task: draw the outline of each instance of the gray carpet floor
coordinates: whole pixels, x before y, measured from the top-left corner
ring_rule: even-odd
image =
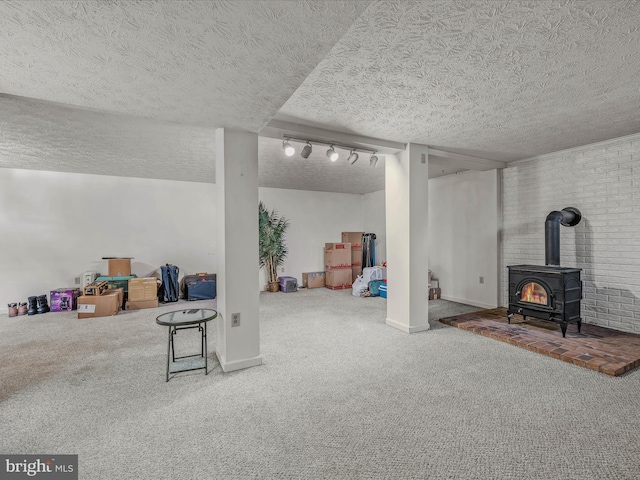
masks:
[[[164,382],[167,329],[154,324],[157,314],[186,306],[173,304],[154,310],[122,313],[114,317],[78,320],[72,312],[0,319],[0,452],[18,454],[78,454],[80,479],[242,479],[246,478],[399,479],[636,479],[640,470],[640,371],[614,378],[448,326],[410,335],[385,325],[385,299],[351,297],[350,292],[315,289],[288,294],[262,294],[260,303],[262,352],[264,365],[224,375],[212,352],[209,375],[197,372],[179,374],[168,383]],[[475,309],[438,300],[430,302],[431,319]],[[178,338],[185,350],[197,347],[198,339],[187,331]],[[189,302],[189,306],[215,306],[215,301]],[[209,343],[211,352],[216,342],[211,327]]]

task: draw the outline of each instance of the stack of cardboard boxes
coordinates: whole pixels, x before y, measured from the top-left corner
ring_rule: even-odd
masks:
[[[362,237],[364,232],[342,232],[342,243],[326,243],[324,251],[324,272],[308,272],[302,273],[302,286],[306,288],[311,288],[326,287],[333,290],[350,288],[357,276],[362,274]]]
[[[108,289],[104,291],[97,289],[89,290],[85,286],[85,294],[79,297],[77,301],[79,319],[117,315],[116,314],[120,311],[124,304],[125,290],[122,286],[121,288]],[[108,260],[108,267],[109,277],[127,277],[131,276],[131,258],[104,258]],[[90,295],[86,294],[90,290],[96,294]]]
[[[131,275],[131,258],[108,258],[108,264],[109,278],[126,280],[126,287],[112,288],[103,291],[99,289],[92,289],[93,295],[84,294],[77,298],[78,312],[78,319],[117,315],[125,304],[125,296],[128,297],[125,309],[130,310],[146,308],[154,308],[158,306],[158,278],[137,278]]]
[[[351,260],[352,282],[360,275],[362,274],[362,237],[365,232],[342,232],[342,243],[351,243]]]
[[[351,259],[351,243],[325,243],[324,257],[325,269],[325,286],[333,290],[349,288],[352,284]]]

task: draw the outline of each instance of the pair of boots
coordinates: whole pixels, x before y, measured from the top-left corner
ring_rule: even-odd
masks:
[[[28,310],[27,303],[12,303],[8,304],[8,309],[9,317],[13,317],[27,314]]]
[[[28,297],[28,307],[27,314],[32,315],[46,313],[50,311],[48,304],[46,295],[41,295],[35,296]]]

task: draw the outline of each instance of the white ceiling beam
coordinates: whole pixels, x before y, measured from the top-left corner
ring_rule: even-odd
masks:
[[[480,170],[480,171],[506,168],[507,164],[504,162],[477,157],[435,149],[430,147],[429,150],[429,155],[453,160],[457,165],[464,166],[471,170]]]
[[[376,150],[379,154],[394,154],[406,149],[406,144],[366,136],[356,135],[303,125],[280,120],[272,120],[259,132],[259,136],[271,138],[276,138],[281,140],[286,136],[308,139],[310,141],[315,141],[326,143],[345,144],[372,150]]]

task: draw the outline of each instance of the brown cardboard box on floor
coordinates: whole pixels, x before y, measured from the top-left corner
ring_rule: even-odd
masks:
[[[153,300],[148,300],[132,301],[130,300],[126,302],[126,310],[135,310],[151,308],[157,308],[159,304],[157,297]]]
[[[351,243],[325,243],[324,255],[325,271],[331,270],[337,268],[351,268]]]
[[[324,271],[320,272],[310,272],[302,273],[302,286],[308,288],[317,288],[325,286],[325,272]]]
[[[325,281],[326,287],[334,290],[350,288],[352,284],[352,272],[351,268],[341,268],[337,269],[333,269],[325,271]]]
[[[158,300],[158,280],[154,277],[145,277],[143,278],[132,278],[128,280],[128,301],[141,301]]]
[[[101,295],[80,296],[77,300],[78,319],[98,317],[111,316],[118,314],[123,304],[124,291],[123,287],[118,289],[108,290]]]

